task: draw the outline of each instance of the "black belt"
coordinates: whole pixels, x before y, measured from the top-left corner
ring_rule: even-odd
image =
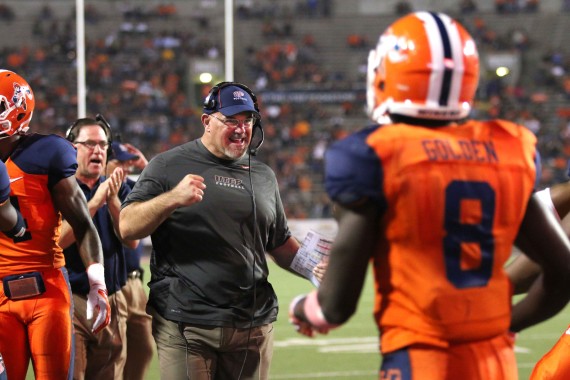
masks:
[[[130,279],[142,279],[142,272],[138,269],[128,273],[127,276]]]

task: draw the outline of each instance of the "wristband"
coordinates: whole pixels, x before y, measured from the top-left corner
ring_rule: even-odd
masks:
[[[296,319],[294,311],[297,304],[302,300],[306,298],[306,295],[302,294],[304,295],[299,295],[294,298],[291,302],[289,308],[289,316]]]
[[[3,231],[3,233],[7,236],[12,239],[17,238],[24,236],[24,235],[26,231],[26,225],[21,213],[16,210],[17,216],[17,220],[15,225],[11,230],[7,231]]]
[[[327,321],[323,313],[317,297],[317,290],[313,290],[312,292],[307,295],[304,304],[304,309],[303,309],[305,316],[311,325],[319,329],[330,329],[340,326],[337,324],[332,324]]]
[[[99,263],[92,263],[86,270],[90,286],[91,288],[95,285],[99,285],[102,289],[106,289],[103,264]]]

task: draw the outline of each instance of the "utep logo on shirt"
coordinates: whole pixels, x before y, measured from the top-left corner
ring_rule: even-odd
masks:
[[[225,177],[217,175],[215,175],[215,184],[218,185],[225,187],[238,189],[242,190],[246,188],[243,186],[243,182],[242,180],[229,177]]]

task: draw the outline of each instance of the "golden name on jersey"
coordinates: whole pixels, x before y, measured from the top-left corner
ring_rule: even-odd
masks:
[[[498,156],[492,141],[488,140],[457,140],[437,139],[423,139],[421,143],[424,151],[430,161],[448,161],[452,160],[473,161],[483,163],[498,163]]]

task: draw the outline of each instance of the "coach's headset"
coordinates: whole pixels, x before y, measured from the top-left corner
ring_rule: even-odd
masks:
[[[258,104],[257,97],[250,88],[243,84],[236,82],[223,81],[219,83],[212,88],[206,97],[203,104],[203,109],[210,111],[216,111],[218,105],[217,98],[219,93],[222,88],[230,86],[235,86],[245,90],[251,98],[254,104],[254,108],[257,113],[256,121],[253,128],[249,151],[250,155],[255,156],[264,141],[264,133],[261,122],[261,115]],[[260,130],[260,138],[256,145],[252,146],[256,128]]]
[[[93,125],[93,119],[89,118],[80,118],[73,123],[68,129],[64,137],[70,142],[75,143],[75,139],[76,139],[80,128],[87,125]],[[107,153],[107,160],[111,157],[113,153],[112,148],[112,142],[113,142],[111,126],[107,121],[101,114],[97,114],[94,119],[97,125],[104,129],[108,142]]]

